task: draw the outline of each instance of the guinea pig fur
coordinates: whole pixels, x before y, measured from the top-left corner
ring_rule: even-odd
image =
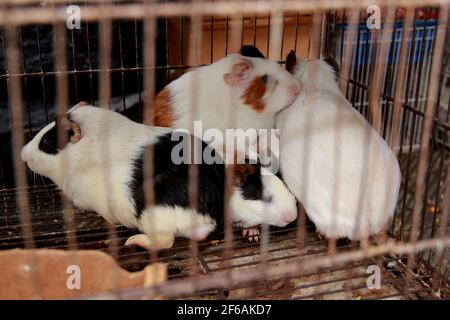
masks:
[[[76,206],[82,209],[95,211],[111,223],[118,223],[131,228],[138,228],[147,238],[148,249],[158,247],[157,239],[162,237],[166,240],[164,247],[171,246],[176,235],[197,240],[205,239],[211,231],[223,227],[224,207],[224,190],[225,165],[218,163],[208,164],[204,162],[195,165],[198,169],[198,186],[197,210],[190,206],[188,194],[188,178],[189,164],[175,164],[171,157],[172,150],[179,142],[172,139],[174,129],[148,126],[136,123],[117,113],[105,109],[89,106],[76,106],[68,112],[66,119],[60,118],[44,127],[22,150],[22,158],[34,172],[50,178]],[[237,165],[235,178],[232,183],[231,208],[233,220],[245,226],[251,226],[263,223],[283,226],[296,219],[296,199],[275,175],[262,175],[259,164],[246,164],[241,166]],[[153,150],[153,177],[154,197],[151,203],[144,191],[145,159],[148,150]],[[69,137],[67,145],[58,147],[56,129],[67,130]],[[190,140],[188,133],[177,131],[177,135]],[[200,141],[202,152],[211,147]],[[214,155],[215,150],[206,150]],[[71,139],[75,135],[80,135],[75,139]]]
[[[318,231],[329,237],[342,238],[346,237],[352,240],[358,240],[381,232],[387,225],[393,216],[396,208],[401,180],[401,174],[398,161],[395,155],[383,139],[362,115],[355,110],[340,91],[333,68],[323,60],[298,60],[292,50],[287,59],[287,68],[298,80],[302,87],[302,92],[293,104],[280,112],[277,116],[276,126],[280,131],[280,165],[284,180],[289,188],[303,205],[309,218],[315,223]]]
[[[155,98],[153,124],[157,126],[183,128],[191,131],[193,120],[200,120],[204,129],[214,128],[224,132],[228,128],[251,129],[270,129],[274,127],[275,121],[275,114],[292,103],[298,95],[300,91],[299,83],[285,70],[276,62],[254,57],[245,57],[238,53],[230,55],[207,66],[200,67],[183,75],[166,86]],[[221,151],[221,145],[216,145],[216,150]],[[195,112],[196,118],[192,120],[192,112]],[[233,115],[231,120],[229,115]]]

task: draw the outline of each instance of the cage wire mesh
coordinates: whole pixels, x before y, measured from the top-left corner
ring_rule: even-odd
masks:
[[[116,284],[114,292],[91,293],[88,297],[152,298],[315,299],[422,299],[449,298],[449,224],[450,192],[449,183],[450,113],[449,84],[450,74],[448,1],[378,1],[383,13],[381,29],[368,29],[366,8],[372,3],[348,1],[49,1],[21,0],[0,3],[0,146],[0,249],[36,248],[94,250],[108,252],[121,267],[129,271],[140,271],[150,263],[161,262],[167,266],[168,282],[125,289]],[[340,84],[352,106],[369,120],[397,154],[402,174],[401,188],[394,218],[385,237],[355,241],[327,239],[318,234],[314,226],[300,209],[298,220],[284,228],[262,227],[261,243],[249,243],[237,227],[232,228],[227,209],[225,231],[200,242],[178,239],[172,249],[148,252],[136,247],[124,247],[125,240],[137,231],[118,225],[111,225],[96,213],[77,210],[49,179],[29,173],[20,158],[20,150],[39,130],[82,100],[122,113],[139,123],[151,119],[153,97],[167,84],[193,68],[212,63],[238,50],[244,44],[256,45],[268,58],[284,64],[287,53],[293,48],[299,58],[333,57],[340,65]],[[376,265],[381,269],[381,288],[369,289],[367,283],[368,267]],[[77,28],[67,28],[67,7],[75,4],[80,10],[81,23]],[[44,280],[36,276],[30,280],[35,296],[42,297],[39,286]],[[40,267],[31,253],[28,262],[32,271]],[[199,90],[193,82],[191,90]]]

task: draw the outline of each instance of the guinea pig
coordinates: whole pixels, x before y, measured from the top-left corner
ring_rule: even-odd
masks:
[[[219,129],[225,137],[225,130],[229,128],[236,129],[270,129],[274,127],[276,113],[291,104],[301,91],[298,82],[276,62],[254,57],[248,57],[235,53],[206,66],[200,67],[183,75],[170,83],[156,96],[154,103],[154,113],[153,124],[157,126],[191,129],[193,121],[201,121],[203,129]],[[225,151],[223,142],[205,141],[209,143],[215,143],[214,147],[221,153]],[[229,118],[230,114],[234,114],[232,124]],[[195,110],[195,117],[193,118],[193,110]]]
[[[191,164],[182,161],[190,152],[180,148],[182,142],[192,141],[188,132],[138,124],[113,111],[85,105],[77,105],[68,112],[65,117],[60,117],[42,129],[22,150],[21,156],[31,170],[51,179],[78,208],[97,212],[110,223],[118,223],[128,227],[137,229],[144,234],[131,237],[126,244],[139,244],[149,249],[171,247],[176,236],[203,241],[212,231],[223,228],[225,180],[225,165],[219,161],[208,163]],[[247,227],[263,223],[284,227],[296,217],[296,199],[277,177],[262,175],[260,164],[244,164],[235,166],[235,177],[232,182],[231,209],[233,220]],[[190,205],[188,191],[189,165],[198,166],[198,190],[195,209]],[[153,161],[152,181],[154,189],[153,202],[144,193],[144,164]],[[202,141],[196,139],[198,149],[192,149],[217,159],[216,151]],[[66,144],[58,147],[57,130],[66,131],[69,138]],[[153,157],[146,159],[147,150],[152,150]]]
[[[309,218],[314,222],[318,231],[328,237],[358,240],[381,232],[393,217],[396,208],[401,180],[401,174],[398,161],[395,155],[383,139],[364,117],[354,109],[341,92],[337,83],[335,70],[325,60],[299,60],[291,50],[287,58],[286,68],[296,77],[302,87],[302,92],[293,104],[280,112],[277,116],[276,126],[280,131],[280,165],[285,183],[303,205]]]

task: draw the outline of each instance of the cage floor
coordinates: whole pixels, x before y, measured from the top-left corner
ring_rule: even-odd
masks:
[[[266,279],[253,283],[221,290],[212,290],[181,298],[200,298],[205,299],[224,298],[243,299],[247,298],[298,299],[336,299],[340,298],[355,299],[405,299],[436,298],[431,289],[432,268],[428,268],[430,260],[425,258],[419,259],[415,270],[407,270],[405,256],[384,256],[373,259],[316,270],[302,274],[295,278]],[[68,230],[64,218],[60,194],[55,185],[32,186],[25,190],[8,189],[0,190],[0,250],[20,247],[24,247],[23,225],[18,214],[17,201],[18,197],[27,196],[35,247],[44,248],[67,249],[67,237],[75,232]],[[261,261],[260,244],[250,243],[242,237],[241,232],[237,230],[233,241],[234,249],[226,254],[222,237],[218,235],[200,244],[198,254],[192,256],[189,240],[178,239],[172,249],[159,252],[157,260],[167,264],[170,279],[178,279],[189,276],[194,271],[206,274],[225,272],[232,269],[254,269]],[[279,265],[295,261],[299,257],[307,259],[327,254],[327,241],[320,238],[316,233],[312,225],[307,225],[304,246],[300,250],[296,244],[296,229],[294,225],[283,229],[271,228],[269,232],[270,238],[266,264]],[[92,212],[75,211],[74,224],[78,249],[96,249],[109,252],[108,226],[103,218]],[[138,247],[123,247],[127,238],[136,232],[117,225],[118,247],[113,248],[113,254],[121,266],[130,271],[141,270],[150,260],[150,256]],[[400,160],[403,175],[410,177],[405,182],[400,197],[405,215],[403,223],[406,231],[408,228],[414,195],[415,170],[419,154],[414,153],[409,156],[401,155]],[[439,188],[445,175],[443,163],[448,163],[448,153],[433,152],[431,156],[428,192],[429,205],[438,206],[443,187]],[[368,290],[366,283],[368,277],[367,266],[377,264],[381,270],[381,289]],[[442,278],[443,284],[440,292],[441,298],[450,298],[449,277]],[[337,252],[355,249],[358,243],[339,242]],[[437,220],[431,214],[423,222],[428,230]],[[392,231],[401,238],[403,234],[394,227]],[[394,221],[394,226],[399,226],[398,221]],[[408,274],[409,283],[405,282]]]
[[[431,275],[427,268],[418,261],[417,268],[409,271],[406,266],[406,257],[396,256],[384,256],[373,259],[354,262],[304,273],[294,278],[282,278],[266,279],[253,283],[221,290],[213,289],[188,296],[177,296],[176,298],[214,299],[218,298],[239,299],[425,299],[437,298],[432,291],[430,281]],[[225,272],[232,269],[246,270],[257,267],[261,260],[259,244],[251,243],[241,236],[241,232],[237,230],[233,241],[234,249],[227,254],[224,249],[224,242],[219,235],[199,244],[198,254],[192,255],[189,241],[179,238],[173,248],[159,252],[157,260],[167,264],[170,280],[187,277],[194,271],[206,274]],[[35,247],[40,248],[66,249],[68,245],[66,228],[58,190],[53,186],[30,188],[27,192],[29,199]],[[295,261],[299,256],[307,259],[327,254],[327,241],[316,234],[313,225],[307,225],[304,246],[300,250],[296,244],[296,226],[284,228],[271,228],[269,232],[270,238],[266,264],[271,265],[280,265]],[[107,226],[103,218],[94,213],[77,211],[75,215],[76,236],[78,249],[97,249],[107,252],[111,249]],[[118,247],[112,248],[116,253],[116,259],[122,267],[130,271],[140,270],[151,261],[150,255],[140,248],[122,246],[127,238],[136,232],[117,225]],[[10,214],[0,215],[0,250],[20,247],[24,246],[22,231],[18,217]],[[367,289],[368,266],[377,264],[381,270],[381,289]],[[10,190],[0,193],[0,198],[5,206],[5,211],[16,211],[14,199],[22,193]],[[343,241],[338,243],[338,252],[356,249],[359,244]],[[446,279],[440,294],[442,298],[450,298],[449,286]],[[410,277],[406,283],[406,274]]]

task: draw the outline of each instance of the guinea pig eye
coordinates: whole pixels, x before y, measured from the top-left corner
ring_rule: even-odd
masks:
[[[268,81],[268,75],[266,74],[262,76],[261,79],[264,83],[267,83]]]
[[[53,146],[53,142],[49,140],[44,140],[43,142],[44,146],[48,148],[52,148]]]

